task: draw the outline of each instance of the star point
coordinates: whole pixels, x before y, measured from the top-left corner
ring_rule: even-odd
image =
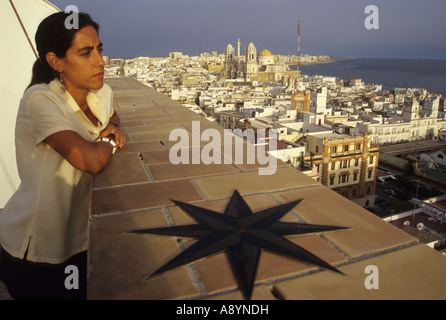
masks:
[[[198,239],[195,243],[173,258],[166,263],[147,278],[152,278],[162,273],[207,257],[214,254],[225,251],[228,257],[234,275],[245,299],[251,298],[262,249],[341,274],[343,273],[315,255],[285,238],[286,236],[321,233],[349,229],[345,227],[318,225],[278,221],[300,203],[303,199],[296,200],[254,213],[237,190],[235,190],[223,214],[190,204],[175,200],[170,200],[196,220],[198,224],[128,231],[137,234],[149,234],[184,237]]]

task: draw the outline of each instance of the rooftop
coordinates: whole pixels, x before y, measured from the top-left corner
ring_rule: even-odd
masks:
[[[421,140],[419,141],[400,143],[396,144],[384,145],[380,146],[380,151],[387,154],[392,155],[398,155],[411,153],[422,152],[427,152],[433,150],[437,150],[446,147],[446,142],[438,140],[437,141],[429,140]]]
[[[306,133],[306,135],[311,136],[313,136],[317,138],[323,139],[327,138],[329,140],[336,140],[349,139],[353,139],[356,137],[345,134],[343,134],[332,132],[322,131],[324,132],[312,132]]]
[[[446,223],[442,223],[436,219],[425,213],[421,212],[414,215],[393,220],[390,221],[391,224],[398,227],[411,234],[422,242],[426,243],[438,240],[442,241],[446,241]],[[416,227],[420,225],[421,222],[422,227],[418,228]]]
[[[173,101],[166,96],[130,78],[106,79],[113,89],[116,109],[121,118],[121,127],[128,139],[127,145],[116,153],[105,170],[94,178],[91,193],[92,200],[89,241],[90,272],[88,282],[88,299],[244,299],[227,255],[223,252],[213,254],[153,277],[149,276],[196,241],[182,236],[167,236],[128,233],[133,230],[198,224],[195,220],[171,200],[176,200],[223,214],[234,191],[238,190],[243,199],[254,213],[299,199],[304,199],[280,220],[286,222],[349,227],[349,230],[339,230],[328,233],[316,233],[286,237],[290,242],[307,250],[343,273],[332,272],[263,250],[260,255],[252,299],[266,300],[289,299],[446,299],[446,257],[422,243],[414,237],[388,223],[284,163],[278,161],[277,169],[273,175],[259,175],[260,163],[200,164],[171,164],[169,152],[178,141],[169,141],[169,134],[176,129],[184,129],[192,140],[198,136],[192,129],[193,120],[199,122],[201,131],[211,127],[223,132],[222,128]],[[367,289],[363,283],[368,275],[364,272],[369,264],[379,268],[379,289]],[[201,141],[200,149],[209,143]]]

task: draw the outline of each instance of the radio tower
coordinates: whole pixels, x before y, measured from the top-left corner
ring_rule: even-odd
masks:
[[[298,76],[300,76],[300,41],[301,31],[300,24],[301,22],[299,18],[298,23],[298,59],[297,66]]]
[[[297,73],[295,78],[294,79],[293,91],[297,91],[298,85],[299,85],[300,71],[300,35],[301,31],[300,26],[300,18],[298,21],[298,47],[297,66]]]

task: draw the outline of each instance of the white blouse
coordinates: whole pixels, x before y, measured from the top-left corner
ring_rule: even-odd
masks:
[[[0,244],[11,255],[18,258],[24,258],[26,252],[26,259],[35,262],[62,263],[72,256],[87,249],[87,234],[90,205],[90,191],[91,175],[75,168],[57,152],[43,141],[49,136],[57,132],[69,130],[74,131],[88,141],[95,141],[99,134],[107,125],[114,112],[112,89],[106,84],[99,90],[91,91],[87,97],[89,108],[99,121],[98,126],[93,125],[83,113],[75,101],[57,79],[48,84],[34,85],[26,91],[20,103],[17,118],[15,135],[17,163],[21,184],[17,190],[0,213]]]

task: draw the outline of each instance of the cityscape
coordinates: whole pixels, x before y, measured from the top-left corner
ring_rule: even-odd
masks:
[[[253,43],[249,43],[243,53],[239,38],[235,47],[229,43],[223,53],[212,52],[193,56],[184,55],[180,52],[171,52],[168,57],[140,57],[132,59],[107,59],[106,77],[131,77],[167,96],[210,121],[215,122],[225,129],[275,129],[278,135],[278,145],[274,155],[279,159],[354,202],[383,218],[422,207],[422,201],[430,199],[443,200],[446,186],[446,123],[445,100],[441,95],[422,88],[397,88],[385,91],[380,84],[368,84],[359,79],[342,80],[332,76],[301,74],[298,66],[319,63],[330,63],[336,60],[328,56],[297,55],[274,55],[267,49],[258,50]],[[439,208],[432,219],[444,220],[446,212]],[[395,145],[401,146],[401,150],[393,151]],[[445,235],[440,237],[443,248]]]
[[[165,313],[212,315],[218,308],[189,307],[191,300],[222,300],[220,315],[243,311],[250,315],[277,311],[265,304],[225,305],[228,300],[338,300],[445,299],[446,238],[446,121],[444,44],[436,40],[444,20],[437,18],[444,2],[420,6],[416,1],[368,4],[357,2],[340,4],[325,0],[316,6],[310,1],[183,2],[91,2],[82,0],[69,7],[90,13],[100,22],[105,61],[104,82],[112,89],[114,109],[120,120],[117,126],[126,138],[126,146],[117,149],[106,168],[93,176],[89,187],[87,300],[169,300],[173,304],[161,307]],[[2,5],[7,15],[14,50],[5,61],[35,61],[32,41],[35,15],[68,9],[71,0],[37,1],[12,0]],[[11,168],[15,162],[13,143],[16,110],[8,107],[2,120],[7,132],[2,154],[3,196],[7,196],[20,181]],[[362,69],[364,76],[342,76],[328,72],[307,72],[313,68],[336,66],[341,69],[353,60],[388,60],[382,68],[418,81],[403,81],[378,77],[373,62]],[[29,67],[22,63],[9,63],[4,74],[15,74],[14,81],[4,77],[2,84],[5,106],[18,106]],[[406,64],[424,60],[407,74],[391,64],[397,61]],[[0,300],[11,300],[5,285],[0,280]],[[300,51],[301,17],[305,22],[304,52]],[[239,140],[248,153],[237,154]],[[427,23],[438,19],[435,27]]]

